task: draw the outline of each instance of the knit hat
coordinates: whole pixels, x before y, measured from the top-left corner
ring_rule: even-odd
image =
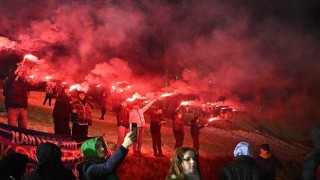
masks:
[[[250,144],[246,142],[241,142],[235,147],[234,151],[234,155],[235,157],[240,155],[244,155],[253,157],[253,152]]]

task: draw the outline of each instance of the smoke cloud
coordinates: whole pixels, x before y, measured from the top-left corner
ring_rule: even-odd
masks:
[[[261,108],[265,116],[275,118],[318,119],[320,115],[315,107],[319,107],[319,90],[319,32],[319,4],[316,0],[305,2],[281,1],[268,1],[264,0],[251,2],[245,0],[231,1],[206,0],[201,2],[190,0],[186,1],[174,0],[168,1],[130,0],[114,1],[110,0],[46,1],[37,0],[30,3],[26,0],[1,0],[0,15],[0,49],[11,49],[26,53],[33,53],[45,61],[46,66],[41,66],[42,72],[48,72],[57,79],[67,79],[74,82],[86,81],[91,83],[108,85],[120,81],[126,81],[133,85],[134,90],[142,94],[159,91],[175,91],[185,94],[197,94],[202,102],[216,101],[218,97],[223,96],[244,104],[253,112],[260,113]],[[5,64],[8,60],[2,58],[0,63]],[[169,73],[165,77],[164,72]]]

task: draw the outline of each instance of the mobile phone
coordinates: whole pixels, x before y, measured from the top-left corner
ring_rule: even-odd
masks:
[[[137,123],[130,123],[130,131],[137,131]]]

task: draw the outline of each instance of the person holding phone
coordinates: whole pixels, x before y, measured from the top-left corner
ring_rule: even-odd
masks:
[[[137,123],[137,141],[133,144],[134,154],[137,156],[141,156],[141,149],[143,141],[144,128],[145,122],[144,113],[157,99],[151,101],[142,108],[140,108],[139,104],[137,101],[133,103],[132,109],[129,114],[129,122],[132,123]]]
[[[96,137],[85,141],[81,146],[81,151],[84,157],[84,161],[76,167],[79,173],[79,180],[87,180],[110,179],[120,179],[116,173],[117,168],[119,167],[127,155],[129,148],[137,138],[134,132],[127,133],[121,146],[116,150],[114,154],[107,158],[106,157],[108,153],[108,148],[103,138],[104,137]]]

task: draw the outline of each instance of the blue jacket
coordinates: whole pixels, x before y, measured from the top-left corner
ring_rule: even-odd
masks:
[[[81,148],[81,150],[83,154],[85,159],[87,159],[86,161],[78,166],[79,176],[80,180],[98,180],[115,179],[119,179],[119,178],[116,174],[116,170],[120,165],[128,153],[128,150],[122,146],[119,147],[112,156],[111,156],[106,160],[102,160],[98,158],[96,152],[95,148],[95,144],[98,139],[98,137],[96,138],[90,139],[84,142],[84,143]]]

